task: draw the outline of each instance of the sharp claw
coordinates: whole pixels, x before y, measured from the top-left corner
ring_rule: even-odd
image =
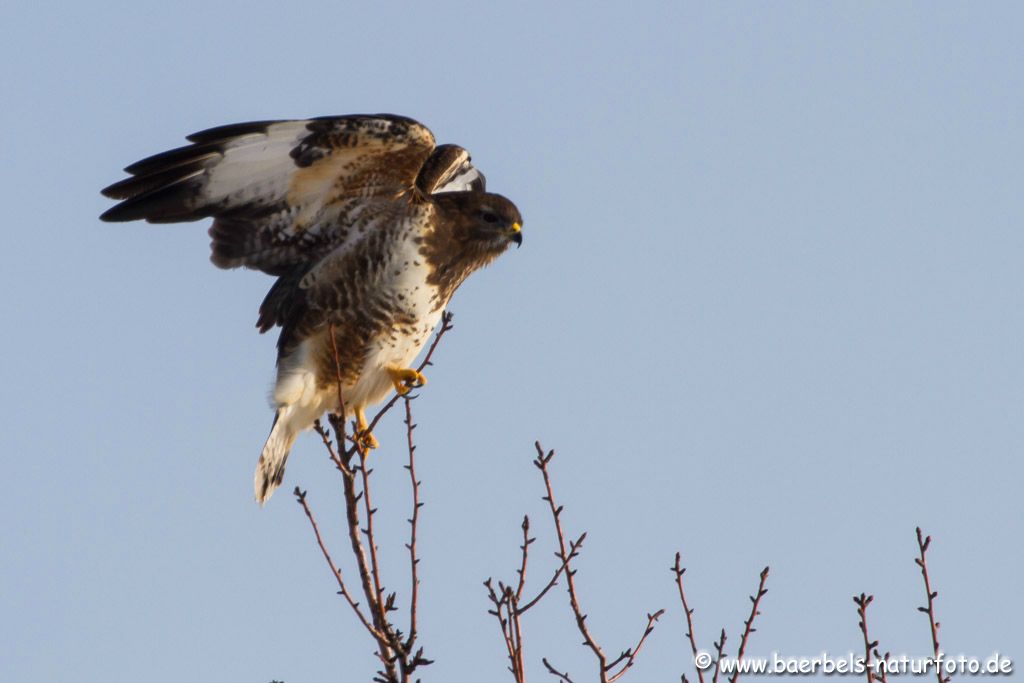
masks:
[[[358,410],[356,416],[356,425],[357,433],[356,437],[361,445],[364,449],[374,449],[379,448],[379,442],[370,430],[364,414],[363,410]]]
[[[423,386],[427,383],[427,379],[419,371],[409,368],[400,369],[392,367],[389,371],[395,390],[401,396],[405,395],[414,388],[419,388]]]

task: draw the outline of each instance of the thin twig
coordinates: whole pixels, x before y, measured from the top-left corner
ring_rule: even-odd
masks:
[[[756,595],[750,597],[752,604],[751,612],[748,618],[744,623],[745,625],[743,634],[740,643],[737,656],[737,662],[742,661],[745,651],[749,636],[756,630],[753,625],[756,616],[760,614],[758,609],[760,601],[767,591],[765,588],[766,581],[769,573],[769,567],[766,566],[760,574],[760,580]],[[737,667],[730,679],[730,683],[736,683],[739,677],[740,669]]]
[[[950,676],[943,676],[942,667],[937,664],[940,652],[940,646],[938,638],[938,632],[940,624],[935,617],[934,601],[938,593],[932,589],[927,564],[926,554],[931,542],[931,537],[923,535],[921,528],[917,526],[916,533],[919,552],[919,557],[915,558],[915,562],[919,567],[921,571],[927,599],[927,607],[917,607],[922,612],[928,615],[934,655],[936,660],[936,672],[938,683],[947,683],[951,680]]]
[[[561,574],[568,566],[569,562],[579,555],[579,551],[582,547],[588,533],[584,532],[576,541],[570,541],[570,549],[568,557],[563,559],[562,563],[556,570],[546,586],[531,600],[524,605],[518,608],[517,613],[523,614],[535,605],[556,585]],[[560,555],[556,552],[556,556]]]
[[[876,679],[882,683],[888,683],[888,678],[887,676],[891,654],[888,650],[884,655],[884,656],[880,654],[878,649],[876,647],[873,652],[874,652],[875,661],[883,664],[879,664],[879,671],[876,676]]]
[[[719,677],[721,660],[722,660],[724,649],[727,638],[725,629],[723,627],[720,634],[720,639],[714,643],[714,645],[716,652],[714,674],[713,672],[712,683],[717,683]]]
[[[510,663],[509,669],[517,683],[525,683],[525,660],[521,620],[523,614],[539,602],[557,583],[558,579],[567,566],[567,561],[563,561],[544,588],[532,599],[520,606],[520,602],[525,583],[524,577],[528,554],[528,547],[534,540],[528,535],[529,519],[525,516],[521,527],[523,531],[522,557],[520,567],[517,571],[520,577],[516,591],[499,580],[497,591],[491,578],[487,579],[484,584],[488,591],[488,597],[495,608],[488,611],[498,619]],[[569,561],[577,556],[585,538],[585,533],[576,540],[570,542]]]
[[[349,471],[348,467],[337,452],[328,432],[323,426],[318,418],[314,423],[313,429],[321,438],[324,445],[328,452],[329,457],[343,475]]]
[[[419,496],[419,489],[420,483],[417,478],[415,466],[415,453],[416,447],[413,440],[413,431],[416,426],[412,421],[411,401],[406,399],[405,404],[407,435],[408,463],[406,467],[410,476],[413,504],[412,516],[409,520],[410,528],[410,540],[406,547],[409,551],[410,561],[411,591],[409,621],[409,632],[406,642],[406,650],[411,649],[418,633],[417,616],[419,589],[417,547],[417,532],[419,516],[419,511],[422,506]]]
[[[624,666],[619,672],[609,677],[609,683],[613,683],[625,674],[633,665],[648,636],[653,632],[655,623],[664,613],[665,609],[661,609],[654,613],[647,615],[648,622],[642,635],[636,645],[632,648],[625,651],[614,661],[607,666],[609,670],[624,660]]]
[[[499,580],[500,597],[494,587],[492,578],[488,578],[484,583],[488,591],[488,596],[495,608],[488,611],[498,619],[510,664],[509,669],[517,683],[525,683],[525,676],[523,664],[521,630],[517,627],[513,627],[513,621],[518,622],[519,618],[512,603],[515,595]]]
[[[525,586],[527,565],[528,561],[528,550],[530,545],[534,542],[534,538],[529,537],[529,528],[530,526],[529,517],[524,515],[523,521],[521,527],[523,534],[523,541],[521,547],[521,564],[517,573],[519,577],[517,588],[515,594],[516,603],[520,600]]]
[[[510,587],[506,587],[506,591],[507,599],[506,604],[510,607],[513,617],[510,622],[512,639],[514,645],[515,663],[515,670],[518,674],[521,681],[525,681],[525,664],[524,649],[521,622],[521,612],[518,611],[516,604],[517,600],[514,596]]]
[[[591,649],[599,663],[600,671],[600,679],[602,683],[607,683],[607,659],[602,649],[591,634],[585,622],[587,615],[583,613],[579,603],[574,578],[575,573],[569,565],[570,557],[566,547],[565,535],[560,520],[562,508],[556,504],[547,465],[554,456],[554,450],[545,454],[539,442],[535,442],[535,446],[538,456],[534,463],[541,472],[543,477],[546,493],[543,499],[549,504],[556,530],[556,534],[559,547],[558,556],[566,566],[566,579],[571,608],[576,619],[577,627],[584,639],[584,644]]]
[[[534,443],[538,455],[533,464],[542,472],[546,493],[543,498],[549,505],[555,527],[558,544],[557,556],[563,563],[571,609],[575,617],[578,630],[584,639],[583,643],[592,651],[599,663],[599,674],[601,683],[612,683],[619,678],[634,664],[636,656],[653,629],[655,623],[665,610],[647,614],[648,623],[636,647],[625,650],[610,665],[604,652],[590,632],[586,622],[587,615],[581,610],[574,579],[575,573],[570,564],[585,536],[580,537],[578,544],[571,544],[568,549],[565,535],[560,518],[563,508],[555,502],[548,465],[554,456],[554,451],[545,452],[538,441]],[[611,669],[625,661],[622,669],[609,677]]]
[[[359,469],[362,482],[362,499],[366,516],[366,525],[363,530],[369,550],[370,566],[374,589],[378,604],[384,602],[383,589],[380,574],[380,566],[378,556],[378,550],[374,533],[373,519],[376,509],[372,507],[371,494],[369,483],[369,476],[372,471],[367,466],[366,457],[367,459],[366,449],[360,444],[358,450],[360,460]]]
[[[557,582],[562,572],[566,569],[567,564],[564,560],[544,588],[531,600],[521,606],[520,603],[525,586],[525,576],[528,559],[528,549],[534,540],[529,535],[529,518],[524,516],[521,526],[523,533],[523,542],[520,547],[522,555],[518,572],[519,580],[515,590],[499,581],[497,591],[491,578],[487,579],[484,584],[488,591],[488,597],[495,608],[488,611],[498,619],[510,663],[509,669],[517,683],[525,683],[525,660],[521,620],[522,616],[542,599]],[[575,558],[587,534],[583,534],[580,538],[570,543],[569,559]]]
[[[687,634],[691,647],[692,653],[695,658],[698,653],[698,649],[692,617],[694,611],[688,604],[685,593],[683,581],[683,575],[686,570],[681,564],[681,555],[678,551],[675,556],[675,562],[673,567],[671,568],[675,575],[678,591],[685,615],[687,623]],[[696,667],[699,683],[704,683],[703,670]]]
[[[317,542],[328,565],[338,584],[340,589],[339,593],[344,597],[368,632],[381,643],[385,642],[384,635],[373,626],[362,612],[359,605],[350,594],[344,581],[341,570],[336,566],[324,542],[313,514],[306,500],[307,492],[295,487],[294,494],[302,507],[312,527]]]
[[[554,668],[546,658],[542,658],[542,662],[550,673],[560,679],[561,683],[573,683],[567,672],[561,672]]]
[[[858,606],[859,627],[862,633],[865,652],[865,670],[867,683],[874,683],[875,677],[872,667],[872,650],[877,647],[878,642],[870,640],[867,624],[867,607],[874,599],[873,595],[868,595],[862,593],[858,596],[854,596],[853,601]]]

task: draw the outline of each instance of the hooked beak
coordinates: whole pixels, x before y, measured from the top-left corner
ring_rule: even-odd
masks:
[[[511,228],[511,235],[510,239],[516,243],[517,248],[521,247],[523,239],[521,225],[518,223],[514,223]]]

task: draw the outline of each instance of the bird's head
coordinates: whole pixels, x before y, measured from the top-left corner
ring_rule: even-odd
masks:
[[[453,192],[434,195],[435,199],[454,223],[454,237],[473,250],[491,254],[495,256],[503,252],[514,242],[519,247],[522,243],[522,217],[516,205],[502,195],[479,192]]]
[[[441,289],[440,301],[447,302],[448,298],[469,274],[487,265],[507,250],[511,244],[522,245],[521,215],[513,203],[501,195],[478,192],[459,191],[435,194],[431,196],[438,212],[435,230],[428,236],[419,250],[435,268],[427,281]]]
[[[517,207],[509,199],[497,194],[473,193],[478,201],[475,207],[470,206],[473,224],[470,234],[471,239],[479,240],[491,248],[502,251],[512,243],[522,246],[522,218]]]

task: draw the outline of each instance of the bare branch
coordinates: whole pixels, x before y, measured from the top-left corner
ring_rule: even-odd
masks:
[[[671,568],[675,575],[678,591],[685,615],[687,623],[687,636],[690,643],[693,656],[696,657],[698,649],[692,617],[694,610],[689,607],[684,590],[683,575],[686,570],[681,564],[681,555],[678,551],[675,556],[675,562],[673,567]],[[699,683],[704,683],[704,679],[703,670],[695,667],[697,672]]]
[[[712,683],[717,683],[718,681],[720,670],[720,666],[727,638],[725,629],[723,628],[720,634],[720,639],[714,643],[715,651],[716,649],[715,667],[712,679]]]
[[[523,614],[536,604],[556,585],[561,574],[567,567],[570,561],[579,555],[579,551],[582,547],[587,534],[584,532],[576,541],[570,541],[570,551],[568,556],[557,569],[548,583],[535,597],[517,610],[519,614]]]
[[[410,528],[410,540],[407,546],[410,558],[411,594],[410,600],[409,631],[405,646],[406,650],[410,650],[415,642],[418,631],[417,620],[417,614],[419,590],[417,547],[417,532],[419,516],[419,511],[422,506],[419,496],[419,489],[420,483],[417,478],[415,467],[415,447],[413,437],[413,431],[416,426],[412,421],[411,401],[406,398],[405,403],[407,437],[408,463],[406,467],[410,476],[413,504],[412,516],[409,520]]]
[[[348,473],[348,467],[336,450],[327,430],[323,426],[318,418],[314,423],[313,430],[321,437],[330,458],[342,474]]]
[[[525,675],[522,652],[522,636],[519,624],[519,615],[515,612],[514,601],[514,593],[499,580],[499,592],[495,590],[492,579],[488,578],[484,583],[487,589],[489,598],[495,608],[488,612],[498,619],[510,664],[509,669],[517,683],[525,683]]]
[[[534,598],[521,606],[520,602],[525,582],[523,578],[525,574],[529,546],[534,540],[528,536],[529,518],[524,516],[522,526],[524,542],[521,546],[522,556],[520,567],[517,572],[520,576],[516,591],[499,580],[497,591],[493,585],[493,581],[490,577],[484,583],[488,591],[488,596],[494,606],[489,612],[498,619],[511,665],[509,669],[517,683],[523,683],[525,679],[525,664],[521,620],[522,615],[539,602],[557,582],[560,575],[566,569],[567,563],[563,561],[549,582]],[[587,534],[583,534],[580,538],[570,544],[569,560],[573,559],[578,553]]]
[[[636,645],[632,648],[623,652],[617,660],[613,661],[608,667],[610,671],[613,668],[620,662],[625,661],[623,668],[617,673],[609,677],[609,683],[613,683],[625,674],[628,669],[632,667],[647,638],[654,631],[654,625],[663,614],[665,610],[661,609],[654,613],[647,615],[648,623],[642,635]]]
[[[528,557],[528,551],[529,545],[533,543],[535,539],[529,537],[529,525],[530,527],[529,517],[524,515],[523,521],[521,527],[523,534],[523,541],[521,547],[522,556],[520,569],[517,571],[519,578],[515,596],[517,602],[521,597],[525,586]]]
[[[381,643],[386,642],[384,635],[371,624],[349,592],[343,578],[341,570],[336,566],[324,542],[313,514],[306,500],[307,493],[295,487],[294,494],[309,520],[317,542],[328,565],[340,588],[339,592],[349,604],[363,625],[371,635]]]
[[[554,455],[554,450],[545,454],[538,441],[535,445],[538,455],[534,463],[542,474],[546,491],[544,499],[549,505],[554,523],[559,547],[558,556],[566,567],[567,588],[570,599],[570,605],[576,619],[577,627],[584,639],[584,644],[591,649],[599,663],[602,683],[607,683],[607,659],[602,649],[591,634],[585,622],[587,616],[582,612],[577,595],[574,578],[574,573],[569,563],[571,559],[567,549],[565,537],[560,518],[562,508],[558,506],[555,501],[548,468],[548,464]]]
[[[543,663],[549,672],[554,676],[560,679],[561,683],[573,683],[567,672],[560,672],[552,666],[546,658],[542,658]]]
[[[866,613],[867,607],[873,600],[875,596],[862,593],[858,596],[853,596],[853,601],[857,605],[859,618],[858,625],[862,633],[865,651],[865,670],[867,683],[874,683],[875,677],[871,664],[872,662],[872,650],[879,644],[876,642],[872,642],[869,637]]]
[[[358,469],[361,477],[362,485],[362,498],[366,520],[366,525],[363,531],[368,545],[370,564],[370,574],[372,578],[374,594],[378,605],[384,600],[382,582],[381,582],[377,543],[375,538],[373,521],[376,510],[372,506],[369,478],[371,472],[366,465],[367,450],[360,442],[356,444],[360,462]],[[386,614],[380,614],[386,624],[387,621]]]
[[[928,571],[926,554],[931,542],[931,537],[923,535],[921,528],[917,526],[916,533],[919,555],[915,560],[921,571],[927,599],[927,607],[919,607],[918,610],[928,615],[934,655],[937,660],[940,652],[938,636],[940,624],[936,619],[934,601],[938,593],[932,589]],[[936,672],[938,683],[947,683],[951,680],[951,676],[944,677],[941,666],[936,666]]]
[[[568,548],[560,516],[563,508],[555,502],[548,465],[554,456],[554,451],[544,452],[539,442],[535,442],[537,456],[533,464],[542,472],[546,493],[543,498],[548,504],[552,515],[558,543],[558,550],[556,554],[563,563],[571,609],[575,617],[578,630],[584,639],[583,643],[592,651],[599,664],[600,683],[611,683],[621,677],[634,664],[637,653],[653,629],[654,624],[665,610],[660,610],[648,616],[647,626],[636,647],[625,651],[610,664],[604,652],[590,632],[586,622],[587,615],[581,610],[574,579],[575,572],[571,567],[571,562],[578,550],[578,545],[571,544]],[[610,670],[624,661],[626,665],[618,672],[609,677]],[[579,538],[579,545],[583,542],[585,534]]]
[[[514,645],[514,653],[515,657],[514,668],[518,675],[517,683],[525,682],[525,668],[524,651],[521,621],[521,613],[517,609],[516,603],[517,601],[510,587],[505,587],[505,591],[507,598],[506,603],[513,612],[513,617],[510,621],[512,641]]]
[[[756,617],[760,613],[758,609],[761,599],[766,593],[765,585],[769,572],[769,567],[766,566],[760,574],[760,582],[755,596],[750,596],[752,606],[750,614],[748,618],[744,623],[745,625],[744,630],[740,643],[737,656],[737,662],[742,661],[749,637],[756,629],[753,628],[753,623]],[[740,672],[737,667],[730,679],[730,683],[736,683],[739,677]]]

